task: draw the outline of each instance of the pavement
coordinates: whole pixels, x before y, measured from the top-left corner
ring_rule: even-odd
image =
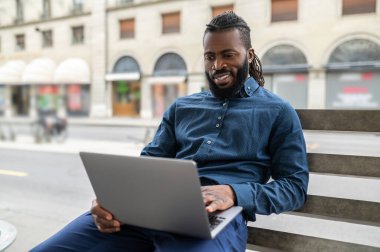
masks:
[[[74,139],[70,137],[61,143],[57,142],[49,142],[35,143],[34,137],[30,134],[17,134],[14,141],[9,140],[0,141],[0,148],[18,150],[36,151],[66,153],[77,153],[81,151],[129,155],[139,155],[140,151],[145,146],[144,142],[148,139],[144,139],[140,142],[124,142],[108,141],[84,139]],[[150,134],[152,130],[156,129],[160,121],[156,119],[128,118],[121,118],[114,117],[110,118],[68,118],[68,125],[96,126],[131,127],[146,128],[146,137]],[[5,122],[3,117],[2,123],[6,122],[10,125],[23,125],[35,122],[29,118],[8,118]]]

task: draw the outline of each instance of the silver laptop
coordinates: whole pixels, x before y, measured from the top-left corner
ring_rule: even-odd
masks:
[[[143,157],[135,157],[116,155],[80,152],[81,158],[97,198],[102,207],[113,213],[115,218],[126,224],[152,229],[207,239],[213,238],[234,218],[241,212],[242,208],[237,206],[210,216],[205,209],[201,192],[201,187],[196,165],[194,161],[163,158]]]

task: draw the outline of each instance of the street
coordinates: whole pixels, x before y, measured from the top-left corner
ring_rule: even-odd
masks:
[[[0,219],[6,220],[16,226],[18,233],[16,241],[7,251],[12,252],[26,251],[50,236],[74,218],[90,208],[92,199],[95,197],[78,154],[78,150],[93,151],[124,154],[137,155],[142,147],[142,140],[144,136],[144,130],[136,128],[114,127],[86,127],[71,125],[69,137],[66,142],[62,144],[52,143],[34,144],[31,136],[26,129],[18,129],[18,139],[14,142],[0,142]],[[305,132],[309,152],[325,152],[330,153],[380,156],[380,136],[373,134],[330,133],[324,134],[316,132]],[[355,141],[360,144],[351,144]]]
[[[37,152],[4,150],[0,150],[1,163],[0,172],[1,185],[0,196],[0,219],[7,220],[17,227],[18,232],[17,241],[6,251],[26,251],[39,242],[45,239],[75,217],[89,209],[91,202],[94,196],[80,159],[78,155],[72,154]],[[5,171],[13,171],[13,174],[4,175]]]

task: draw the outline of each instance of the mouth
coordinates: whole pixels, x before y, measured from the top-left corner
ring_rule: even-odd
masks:
[[[213,74],[212,77],[215,84],[222,87],[228,85],[232,76],[231,76],[230,72],[224,72],[222,73]]]

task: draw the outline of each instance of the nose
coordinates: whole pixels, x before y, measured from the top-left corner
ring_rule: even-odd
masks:
[[[214,71],[215,70],[218,70],[222,69],[226,67],[226,65],[222,58],[217,57],[214,62],[212,67]]]

